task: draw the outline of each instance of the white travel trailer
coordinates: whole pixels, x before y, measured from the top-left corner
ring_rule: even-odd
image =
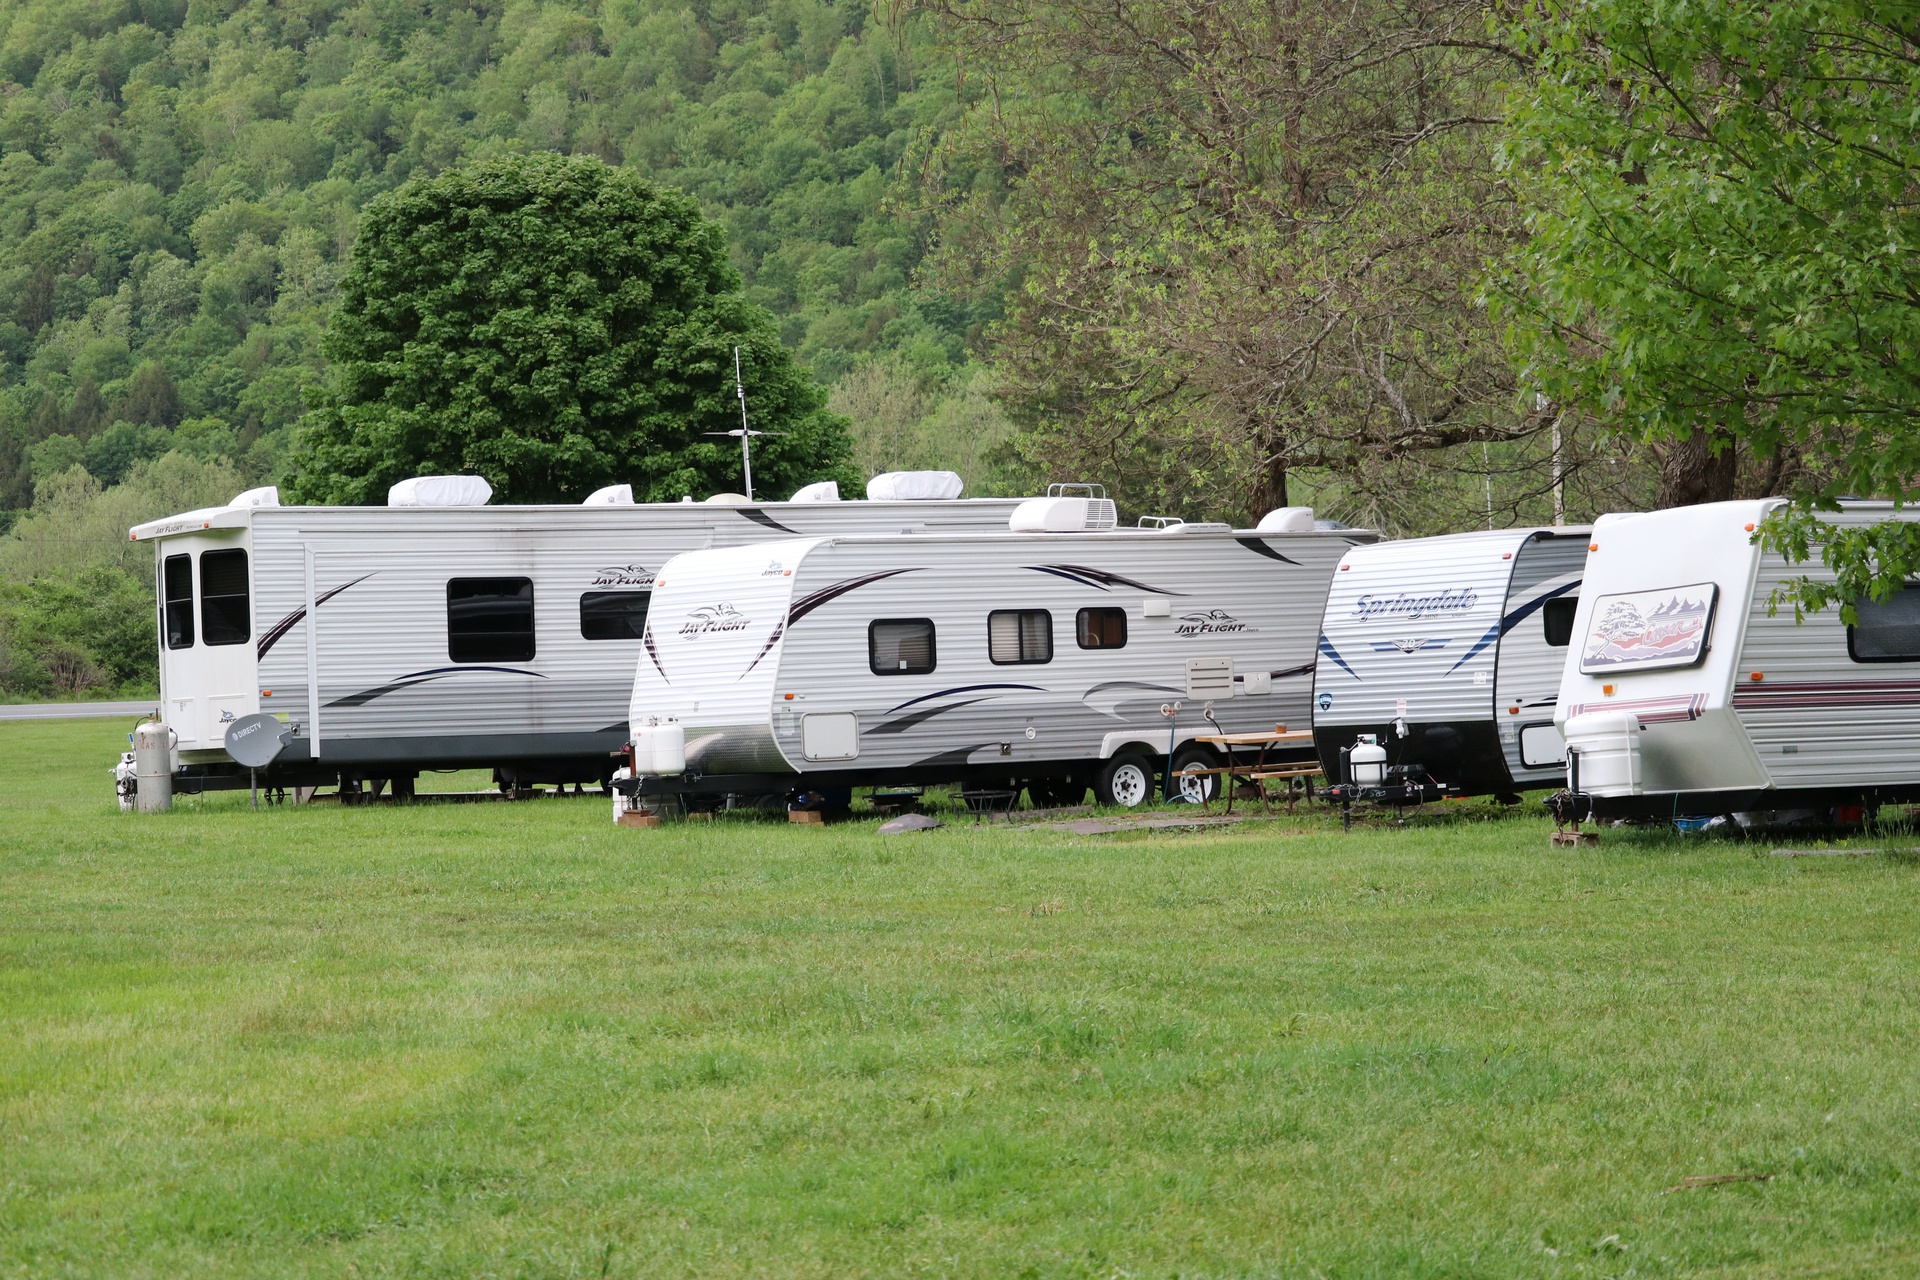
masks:
[[[1306,726],[1314,647],[1330,574],[1341,555],[1374,534],[1315,530],[1310,510],[1293,509],[1264,520],[1267,532],[1173,524],[1170,528],[961,536],[828,537],[689,553],[662,568],[633,689],[632,712],[642,794],[821,792],[862,784],[946,784],[1011,793],[1023,785],[1042,804],[1078,801],[1091,781],[1104,802],[1132,805],[1148,798],[1170,751],[1177,771],[1220,763],[1195,735]],[[1086,511],[1068,501],[1037,500],[1018,513],[1015,529],[1079,529]],[[645,764],[650,736],[673,720],[684,739],[684,772]]]
[[[1569,817],[1709,815],[1878,804],[1920,798],[1920,794],[1920,583],[1881,603],[1859,601],[1857,626],[1844,625],[1836,608],[1796,621],[1792,607],[1770,609],[1769,595],[1789,578],[1831,576],[1820,563],[1792,564],[1754,544],[1754,530],[1779,499],[1708,504],[1644,514],[1602,517],[1594,526],[1571,650],[1556,709],[1573,761]],[[1850,502],[1827,520],[1847,527],[1916,516],[1884,503]]]
[[[1564,777],[1564,748],[1553,718],[1590,536],[1587,527],[1532,527],[1377,543],[1352,549],[1333,576],[1318,648],[1314,711],[1315,742],[1328,778],[1355,788],[1355,797],[1411,799],[1490,794],[1517,800],[1521,789],[1558,785]],[[1343,759],[1365,736],[1386,752],[1370,779],[1343,766]]]
[[[135,526],[131,538],[156,544],[162,714],[178,736],[176,787],[188,791],[246,783],[223,749],[225,725],[252,713],[277,713],[294,727],[288,747],[262,780],[284,785],[389,783],[403,795],[423,769],[494,768],[503,784],[603,781],[628,734],[624,717],[656,569],[679,552],[833,532],[941,532],[1003,528],[1017,500],[634,503],[626,485],[599,493],[582,505],[489,506],[486,483],[471,477],[430,477],[397,485],[387,507],[281,507],[272,489],[241,495],[234,503]]]

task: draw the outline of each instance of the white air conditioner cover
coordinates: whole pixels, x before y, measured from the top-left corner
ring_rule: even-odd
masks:
[[[742,506],[751,505],[752,500],[743,494],[732,492],[720,492],[710,495],[702,501],[707,504],[727,506]]]
[[[1282,507],[1271,511],[1261,518],[1256,527],[1258,532],[1310,532],[1315,530],[1315,515],[1312,507]]]
[[[868,482],[866,495],[869,500],[884,501],[952,500],[960,497],[964,487],[961,477],[950,471],[898,471],[879,474]]]
[[[1114,529],[1116,520],[1114,503],[1109,499],[1079,497],[1028,498],[1016,507],[1009,520],[1009,529],[1014,532],[1076,532]]]
[[[277,486],[266,486],[247,490],[235,496],[227,505],[230,508],[279,507]]]
[[[836,481],[823,481],[804,486],[793,494],[789,501],[799,503],[837,502],[841,500]]]
[[[484,477],[456,475],[452,476],[422,476],[400,482],[390,487],[388,501],[390,507],[480,506],[489,503],[493,490]]]
[[[597,490],[584,499],[581,505],[634,505],[634,498],[631,484],[620,484],[604,487]]]

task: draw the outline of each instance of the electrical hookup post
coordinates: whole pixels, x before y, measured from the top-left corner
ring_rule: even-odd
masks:
[[[1593,820],[1593,798],[1581,790],[1580,751],[1570,748],[1567,753],[1567,787],[1547,799],[1546,804],[1555,819],[1556,828],[1550,838],[1550,847],[1573,846],[1598,843],[1598,832],[1584,830],[1581,823]]]

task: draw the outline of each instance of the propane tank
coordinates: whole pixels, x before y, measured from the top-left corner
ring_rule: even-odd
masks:
[[[172,751],[175,741],[173,733],[165,723],[149,719],[138,724],[133,733],[133,741],[137,782],[137,809],[143,813],[163,812],[170,809],[172,797]]]
[[[134,810],[137,790],[137,765],[135,753],[131,751],[122,752],[120,760],[113,771],[116,795],[120,811],[127,812]]]
[[[685,740],[683,726],[673,718],[648,717],[646,721],[633,723],[633,775],[678,775],[685,771]]]
[[[1358,737],[1349,754],[1350,778],[1353,785],[1365,787],[1385,786],[1387,751],[1376,740],[1375,735],[1365,734]]]
[[[612,817],[615,825],[619,824],[621,816],[633,807],[633,799],[616,786],[612,787]],[[631,770],[623,765],[613,773],[611,781],[616,784],[630,779],[634,776]]]

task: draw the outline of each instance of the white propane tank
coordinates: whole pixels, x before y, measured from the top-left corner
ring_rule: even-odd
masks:
[[[684,730],[678,721],[672,718],[649,717],[646,722],[633,724],[633,775],[678,775],[685,771],[685,743]]]
[[[135,798],[137,791],[137,765],[135,753],[129,751],[122,753],[120,760],[114,769],[115,789],[120,811],[129,812],[135,808]]]
[[[613,824],[618,825],[622,815],[632,809],[634,800],[615,786],[612,791]],[[631,770],[623,766],[612,774],[612,782],[617,783],[634,777]]]
[[[1351,783],[1358,786],[1385,786],[1387,752],[1375,739],[1374,735],[1359,735],[1349,754],[1349,767]]]
[[[165,723],[153,720],[140,722],[132,733],[137,781],[137,809],[144,814],[170,810],[172,797],[172,751],[175,736]]]
[[[1631,712],[1597,711],[1571,716],[1564,724],[1563,735],[1568,751],[1579,755],[1579,790],[1584,793],[1607,796],[1627,796],[1643,794],[1640,746],[1641,727],[1637,716]]]

